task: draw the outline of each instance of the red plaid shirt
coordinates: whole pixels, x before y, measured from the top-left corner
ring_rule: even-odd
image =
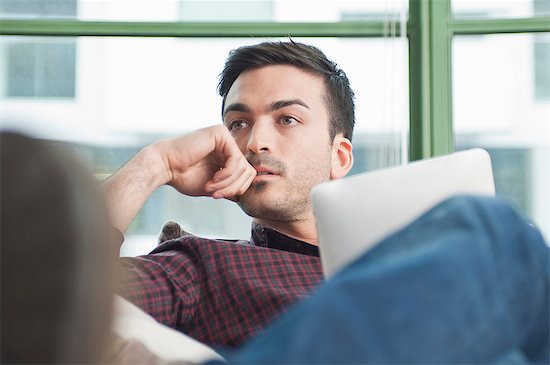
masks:
[[[122,279],[120,287],[120,294],[150,314],[158,321],[187,334],[208,345],[237,347],[258,332],[293,304],[310,295],[322,279],[322,270],[317,247],[291,238],[269,228],[253,224],[251,241],[232,241],[207,239],[189,235],[166,242],[147,255],[133,258],[121,258]]]

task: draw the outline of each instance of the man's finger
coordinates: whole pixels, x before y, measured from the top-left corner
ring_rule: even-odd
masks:
[[[224,189],[232,184],[243,176],[248,176],[250,173],[250,169],[254,168],[243,158],[236,162],[232,161],[229,162],[228,165],[221,170],[215,173],[212,180],[208,182],[205,186],[205,190],[211,192]]]
[[[228,186],[222,189],[215,191],[212,196],[215,198],[227,198],[244,194],[251,184],[256,175],[256,170],[251,167],[243,173],[239,175],[238,179]]]

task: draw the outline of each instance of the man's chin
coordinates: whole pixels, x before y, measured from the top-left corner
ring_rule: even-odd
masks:
[[[265,191],[268,187],[269,183],[270,182],[262,180],[260,181],[253,181],[246,193],[244,195],[248,194],[249,193],[261,192]]]
[[[240,196],[238,201],[239,205],[243,204],[245,205],[261,203],[267,197],[269,197],[268,190],[268,183],[261,181],[259,182],[253,182],[246,192]]]
[[[279,201],[270,190],[267,182],[261,182],[253,183],[245,193],[239,197],[238,204],[245,213],[251,217],[260,218],[265,215],[272,214],[273,210]]]

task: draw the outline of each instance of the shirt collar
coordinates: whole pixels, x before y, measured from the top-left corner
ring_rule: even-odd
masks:
[[[254,222],[252,222],[251,235],[251,243],[256,246],[264,247],[313,256],[319,256],[319,250],[317,246],[292,238],[281,233],[275,230]]]

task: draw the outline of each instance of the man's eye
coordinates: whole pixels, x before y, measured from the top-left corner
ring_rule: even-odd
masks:
[[[285,117],[281,118],[281,124],[286,125],[293,125],[298,123],[298,122],[295,118],[288,116],[283,116]]]
[[[236,131],[244,128],[248,126],[248,123],[247,123],[243,121],[237,120],[238,121],[234,121],[230,124],[229,129],[231,131]]]

